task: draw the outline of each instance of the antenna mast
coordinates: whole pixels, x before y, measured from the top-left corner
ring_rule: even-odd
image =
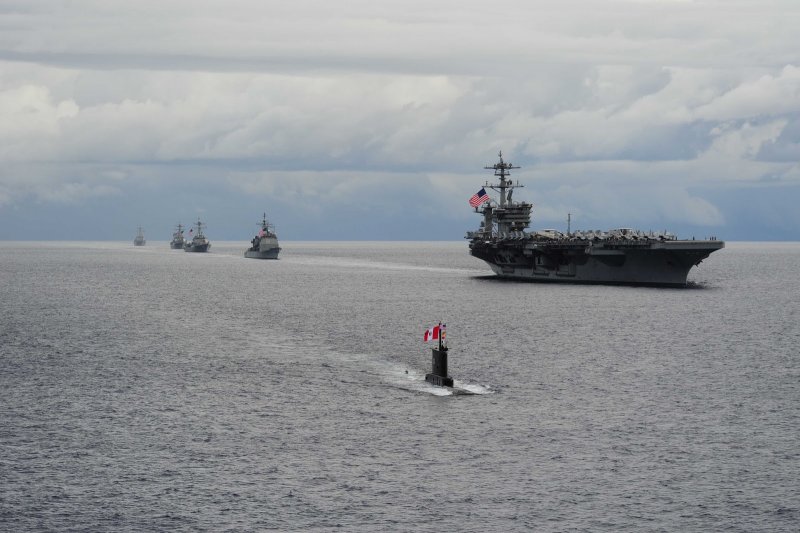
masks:
[[[505,207],[507,200],[510,204],[510,198],[507,198],[506,189],[509,189],[509,197],[513,188],[523,186],[518,182],[514,185],[511,180],[506,177],[510,175],[510,170],[520,168],[519,166],[515,166],[511,163],[504,162],[502,155],[502,151],[498,152],[499,162],[491,166],[484,167],[484,169],[490,170],[494,170],[494,175],[500,178],[500,184],[490,184],[486,181],[486,186],[492,189],[500,192],[500,208]]]

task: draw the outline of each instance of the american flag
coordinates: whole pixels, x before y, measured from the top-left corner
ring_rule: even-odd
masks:
[[[468,200],[471,207],[476,207],[485,202],[490,200],[490,198],[486,192],[484,187],[482,188]]]

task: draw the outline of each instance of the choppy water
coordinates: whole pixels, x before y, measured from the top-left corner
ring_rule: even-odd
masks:
[[[0,530],[115,531],[168,530],[207,531],[288,530],[555,531],[797,531],[800,525],[800,244],[730,244],[690,273],[695,287],[687,290],[508,283],[486,278],[488,269],[467,254],[465,243],[286,243],[279,262],[242,259],[245,243],[214,243],[210,254],[188,254],[154,242],[141,249],[126,243],[6,243],[0,249]],[[421,341],[422,330],[441,318],[448,323],[451,373],[476,396],[448,396],[423,382],[431,357]]]

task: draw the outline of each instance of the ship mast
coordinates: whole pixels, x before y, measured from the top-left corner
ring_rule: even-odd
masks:
[[[266,218],[266,214],[264,211],[262,221],[258,225],[263,231],[265,236],[274,236],[274,226],[269,223]]]
[[[484,167],[484,169],[490,170],[494,170],[494,175],[500,178],[499,184],[491,184],[487,181],[485,186],[500,192],[500,198],[499,207],[503,208],[507,203],[511,204],[511,197],[514,188],[524,186],[518,183],[514,184],[511,180],[506,178],[510,175],[510,170],[520,168],[519,166],[515,166],[511,163],[504,162],[502,155],[502,151],[498,153],[499,158],[499,162],[491,166]],[[505,193],[508,188],[508,195]]]
[[[513,188],[524,187],[518,182],[514,183],[510,178],[510,170],[520,168],[504,161],[501,150],[498,154],[500,162],[483,168],[494,171],[494,175],[499,178],[499,183],[490,183],[486,181],[485,186],[500,193],[499,205],[493,206],[491,202],[483,204],[482,213],[484,217],[484,232],[490,236],[505,237],[511,232],[523,232],[530,222],[530,211],[531,205],[524,202],[512,202]],[[493,228],[496,222],[496,234]]]

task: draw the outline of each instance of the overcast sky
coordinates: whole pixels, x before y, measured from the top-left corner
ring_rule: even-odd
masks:
[[[800,240],[800,3],[796,1],[662,1],[400,0],[87,1],[0,0],[0,239],[131,240],[140,224],[150,241],[168,240],[173,226],[203,218],[210,239],[248,240],[265,210],[283,239],[457,240],[481,221],[466,201],[490,176],[481,167],[495,163],[498,150],[521,169],[513,175],[527,186],[514,196],[534,203],[533,226],[565,229],[568,212],[576,229],[606,229],[620,226],[673,231],[684,237],[714,235],[727,240]]]

